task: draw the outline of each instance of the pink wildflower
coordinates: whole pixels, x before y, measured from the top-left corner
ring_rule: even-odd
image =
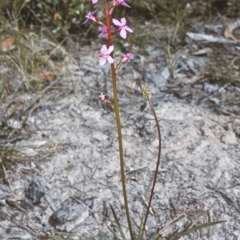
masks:
[[[99,94],[99,98],[106,103],[109,103],[107,104],[111,105],[112,108],[114,108],[114,105],[107,95],[106,95],[102,93],[101,94],[100,96]]]
[[[114,6],[116,6],[120,4],[126,7],[132,8],[123,0],[114,0],[113,5]]]
[[[106,62],[107,60],[111,65],[114,61],[114,60],[111,56],[110,54],[113,52],[114,48],[114,46],[113,45],[109,46],[109,47],[108,49],[106,45],[103,45],[101,49],[101,51],[99,63],[100,66],[103,66]]]
[[[121,63],[124,63],[128,61],[129,60],[135,59],[134,58],[134,54],[132,53],[128,53],[124,55],[121,60]]]
[[[82,23],[82,25],[86,23],[90,20],[95,21],[93,22],[97,22],[97,20],[94,15],[97,10],[96,10],[92,12],[89,12],[86,16],[87,19]]]
[[[106,95],[101,92],[101,95],[100,93],[99,98],[103,101],[105,101],[107,97],[107,95]]]
[[[126,39],[127,35],[127,31],[132,33],[134,31],[126,25],[126,20],[125,18],[121,18],[121,22],[116,19],[112,19],[112,20],[115,25],[119,27],[118,30],[120,30],[120,36],[124,39]]]
[[[107,28],[102,26],[101,26],[99,27],[98,28],[98,29],[101,33],[97,36],[100,38],[104,37],[107,38],[108,37]],[[113,25],[112,27],[111,25],[111,31],[115,30],[114,29]]]
[[[99,0],[92,0],[92,4],[96,4],[98,1]]]
[[[98,36],[99,38],[104,37],[108,38],[106,37],[108,36],[107,29],[108,28],[100,26],[99,28],[98,26],[98,30],[101,32]]]

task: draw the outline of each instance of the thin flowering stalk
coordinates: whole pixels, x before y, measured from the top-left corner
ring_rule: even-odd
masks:
[[[120,32],[120,36],[125,39],[127,38],[127,32],[133,33],[133,30],[126,25],[126,19],[121,17],[120,21],[116,19],[112,20],[116,27],[111,26],[111,15],[116,6],[121,5],[127,7],[131,7],[123,0],[113,0],[111,8],[109,10],[109,0],[103,0],[105,4],[106,25],[102,22],[100,18],[95,17],[94,15],[97,10],[93,12],[89,12],[86,17],[87,18],[83,24],[87,23],[90,20],[100,25],[99,30],[101,32],[97,37],[105,37],[108,42],[108,46],[104,45],[102,46],[100,55],[99,64],[101,66],[108,62],[111,67],[112,78],[112,82],[114,101],[110,100],[108,96],[103,93],[99,95],[100,99],[113,108],[115,112],[116,121],[118,136],[119,149],[120,161],[121,175],[122,185],[122,190],[123,194],[128,227],[131,238],[131,240],[136,240],[132,230],[131,221],[128,204],[126,186],[124,166],[123,149],[121,127],[120,117],[117,93],[116,76],[117,72],[123,64],[130,60],[134,58],[134,53],[128,53],[123,56],[115,68],[113,53],[114,47],[112,43],[112,36],[118,31]],[[140,84],[140,88],[144,97],[147,99],[151,108],[157,127],[159,143],[158,157],[150,196],[144,221],[141,224],[137,238],[139,240],[143,240],[143,235],[146,230],[146,225],[154,193],[159,168],[161,163],[160,159],[161,155],[161,135],[160,126],[151,99],[151,92],[144,86]],[[207,225],[205,224],[189,229],[191,231],[184,231],[177,235],[177,238],[188,234],[191,232],[223,222],[222,220],[218,222],[211,222]],[[119,231],[123,240],[127,240],[125,236],[120,223],[111,205],[110,205],[116,222],[118,226]],[[99,0],[92,0],[92,4],[96,4]],[[161,233],[157,235],[161,237]]]
[[[159,146],[158,149],[158,155],[155,172],[154,173],[154,177],[151,192],[147,208],[147,210],[143,224],[143,230],[144,232],[146,228],[146,224],[149,213],[150,212],[151,204],[153,197],[158,174],[160,165],[161,163],[161,131],[159,122],[157,117],[156,112],[152,103],[151,97],[151,93],[148,88],[147,89],[144,85],[140,84],[140,88],[144,98],[146,98],[148,101],[154,117],[156,124],[158,135]]]
[[[107,32],[108,36],[107,41],[108,39],[108,43],[109,47],[111,45],[113,45],[112,42],[111,27],[111,14],[110,14],[108,1],[105,1],[105,8],[106,20]]]
[[[133,234],[129,209],[128,204],[127,193],[126,189],[125,172],[124,167],[123,148],[122,139],[121,126],[119,109],[117,92],[116,77],[116,73],[115,68],[113,62],[111,65],[112,81],[112,83],[114,99],[114,107],[116,120],[118,135],[119,150],[120,160],[121,180],[122,184],[122,189],[124,200],[125,209],[127,218],[128,226],[131,238],[133,240],[135,239]],[[111,18],[109,9],[109,5],[108,1],[105,1],[105,6],[106,22],[108,37],[108,45],[110,46],[112,45],[111,24]],[[113,57],[113,53],[111,53],[112,58]]]
[[[129,211],[127,195],[126,186],[124,165],[123,150],[122,138],[120,117],[118,101],[117,93],[116,76],[116,72],[121,65],[134,57],[134,54],[130,53],[126,54],[121,60],[115,69],[114,63],[114,59],[113,54],[114,47],[112,43],[112,33],[120,30],[120,36],[125,39],[127,36],[127,32],[133,32],[133,30],[126,25],[126,19],[121,17],[121,21],[115,20],[113,21],[117,28],[111,27],[111,15],[114,7],[120,4],[124,6],[129,7],[124,0],[120,0],[114,1],[112,6],[110,10],[108,0],[105,0],[105,5],[106,25],[94,16],[96,11],[88,13],[86,17],[87,19],[83,24],[87,23],[90,20],[99,24],[100,25],[99,29],[101,33],[97,37],[106,37],[108,42],[108,46],[104,45],[102,46],[99,61],[99,65],[102,66],[107,62],[109,62],[111,67],[112,79],[113,94],[114,98],[114,103],[111,102],[107,95],[102,94],[101,92],[100,99],[106,103],[110,104],[113,108],[115,112],[117,129],[118,133],[118,137],[120,160],[121,177],[122,185],[122,189],[124,200],[125,209],[127,218],[129,232],[132,240],[135,240],[133,233],[131,224],[131,220]],[[99,1],[97,0],[92,0],[92,3],[95,4]]]

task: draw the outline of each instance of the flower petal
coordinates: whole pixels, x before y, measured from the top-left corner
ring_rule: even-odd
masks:
[[[114,61],[114,59],[110,56],[108,56],[107,59],[110,64],[112,64]]]
[[[127,31],[132,33],[134,31],[132,29],[127,26],[125,26],[125,30],[127,30]]]
[[[121,22],[116,19],[112,19],[112,22],[117,26],[122,26]]]
[[[126,25],[126,19],[125,18],[121,18],[121,21],[122,25]]]
[[[106,54],[108,50],[106,46],[107,45],[103,45],[101,49],[101,52],[102,54]]]
[[[109,54],[114,50],[114,46],[112,45],[110,46],[109,47],[107,51],[108,55]]]
[[[127,35],[125,28],[122,28],[120,32],[120,36],[124,39],[126,39]]]
[[[99,63],[100,66],[103,66],[106,62],[106,58],[100,58]]]
[[[122,1],[121,3],[123,6],[131,8],[125,1]]]

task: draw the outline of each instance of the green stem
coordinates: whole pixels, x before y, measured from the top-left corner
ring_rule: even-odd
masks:
[[[125,208],[130,235],[132,240],[134,240],[134,237],[132,229],[130,216],[128,204],[127,194],[126,187],[125,174],[124,165],[123,150],[122,139],[121,126],[119,109],[117,93],[116,74],[114,64],[111,64],[112,83],[114,99],[114,106],[116,121],[118,136],[119,149],[120,161],[121,177],[122,185],[122,189],[124,200]],[[111,16],[110,16],[108,0],[106,0],[105,3],[105,10],[107,27],[108,37],[108,45],[110,46],[112,45],[111,24]]]
[[[161,134],[160,127],[157,116],[152,103],[151,99],[147,98],[151,108],[152,112],[153,113],[157,128],[158,134],[159,144],[158,157],[155,171],[154,176],[153,183],[151,191],[150,198],[148,204],[147,211],[145,217],[145,219],[143,225],[143,231],[144,231],[146,224],[150,209],[152,200],[154,193],[154,191],[157,179],[158,171],[160,165],[161,151]]]

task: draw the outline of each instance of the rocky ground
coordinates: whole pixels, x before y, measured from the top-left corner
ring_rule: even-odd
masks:
[[[186,46],[175,53],[166,54],[164,46],[151,39],[144,53],[136,44],[132,49],[135,54],[135,59],[119,71],[118,78],[119,99],[121,114],[125,164],[127,175],[127,188],[131,214],[137,226],[140,222],[142,214],[145,210],[144,199],[149,197],[149,185],[154,172],[158,149],[157,133],[153,117],[149,108],[139,92],[138,82],[143,82],[152,92],[152,99],[161,126],[162,138],[162,159],[153,204],[154,213],[149,216],[148,231],[149,236],[157,229],[162,229],[162,238],[167,239],[188,225],[195,225],[205,222],[222,220],[227,221],[214,227],[209,231],[205,230],[181,239],[240,239],[240,182],[240,152],[239,148],[240,136],[239,98],[240,94],[239,77],[239,51],[237,42],[216,34],[216,42],[209,42],[211,38],[203,40],[189,32],[186,36]],[[101,43],[97,41],[90,46],[78,47],[74,54],[65,56],[66,67],[54,80],[43,84],[43,91],[39,94],[23,93],[19,95],[11,95],[2,108],[5,114],[2,118],[2,137],[8,131],[7,138],[3,138],[1,143],[2,151],[8,151],[8,156],[2,154],[2,175],[4,180],[0,186],[0,235],[5,239],[102,239],[106,236],[113,240],[112,234],[108,228],[117,229],[108,203],[113,206],[122,224],[126,225],[121,186],[115,116],[111,108],[100,101],[99,95],[102,91],[112,97],[109,66],[98,67],[98,55]],[[213,78],[208,68],[218,56],[219,49],[234,60],[236,75],[222,83],[219,78]],[[116,58],[120,58],[121,52],[115,51]],[[10,108],[15,106],[15,110],[11,113]],[[231,97],[234,101],[225,101]],[[207,26],[214,30],[214,26]]]

